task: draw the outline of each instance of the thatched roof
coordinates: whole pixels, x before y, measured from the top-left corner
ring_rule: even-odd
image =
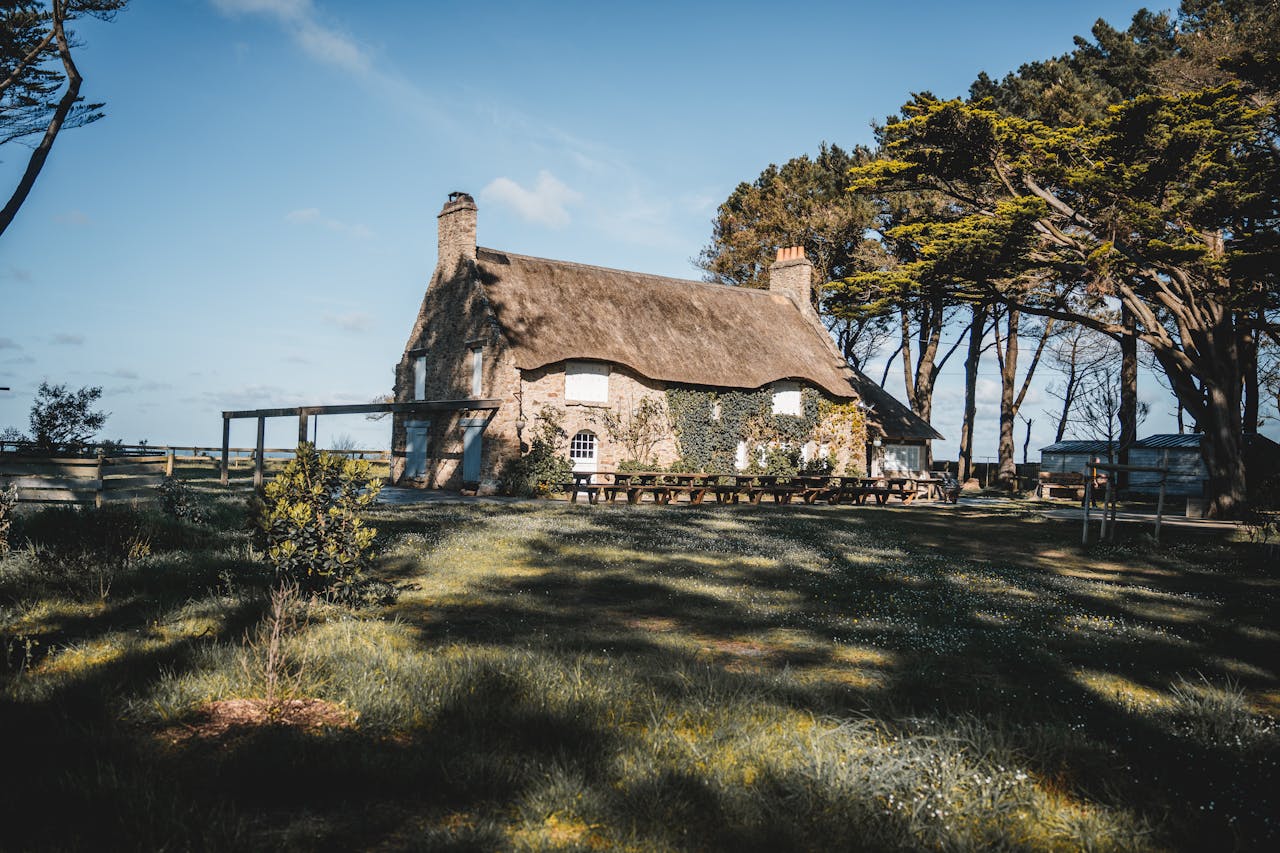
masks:
[[[838,398],[858,397],[874,407],[873,419],[890,437],[941,438],[930,427],[868,379],[849,368],[817,320],[805,316],[787,296],[768,291],[683,280],[477,248],[477,264],[482,284],[519,369],[534,369],[569,359],[594,360],[622,365],[653,380],[682,385],[757,389],[779,380],[803,380]]]

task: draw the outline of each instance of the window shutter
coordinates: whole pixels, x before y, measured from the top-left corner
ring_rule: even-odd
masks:
[[[568,361],[565,367],[565,400],[570,401],[608,403],[608,383],[610,371],[609,365],[605,363]]]

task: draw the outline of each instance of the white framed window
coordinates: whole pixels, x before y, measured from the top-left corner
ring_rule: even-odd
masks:
[[[749,444],[745,441],[740,441],[737,446],[735,452],[735,469],[742,470],[748,466],[749,460]]]
[[[593,402],[608,403],[608,384],[610,369],[608,364],[597,362],[567,361],[565,367],[565,401]]]
[[[881,468],[886,472],[912,472],[922,470],[923,466],[923,447],[919,445],[893,444],[885,444],[882,448]]]
[[[419,355],[414,359],[413,366],[414,399],[419,400],[425,399],[426,395],[426,355]]]
[[[778,382],[773,384],[773,400],[772,411],[775,415],[780,414],[800,416],[802,412],[801,388],[798,382]]]
[[[571,438],[569,454],[571,460],[575,462],[594,462],[597,458],[597,436],[589,430],[581,430]]]
[[[472,398],[478,398],[482,397],[483,389],[483,347],[474,347],[471,349],[472,359]]]

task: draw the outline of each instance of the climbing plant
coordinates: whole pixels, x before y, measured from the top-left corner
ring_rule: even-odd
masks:
[[[797,473],[801,466],[800,447],[810,441],[828,445],[834,454],[837,447],[848,449],[852,458],[864,439],[864,422],[856,403],[835,403],[813,389],[803,389],[801,415],[773,414],[773,396],[771,390],[717,392],[682,388],[667,389],[667,406],[683,464],[691,468],[712,471],[734,471],[738,445],[745,441],[748,447],[749,471],[784,475]]]

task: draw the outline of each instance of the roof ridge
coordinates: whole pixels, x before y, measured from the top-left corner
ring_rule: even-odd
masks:
[[[665,276],[643,272],[543,257],[478,246],[477,253],[482,251],[511,257],[609,273],[618,273],[637,276],[665,283],[711,288],[725,292],[748,293],[772,296],[784,296],[766,288],[756,288]]]

